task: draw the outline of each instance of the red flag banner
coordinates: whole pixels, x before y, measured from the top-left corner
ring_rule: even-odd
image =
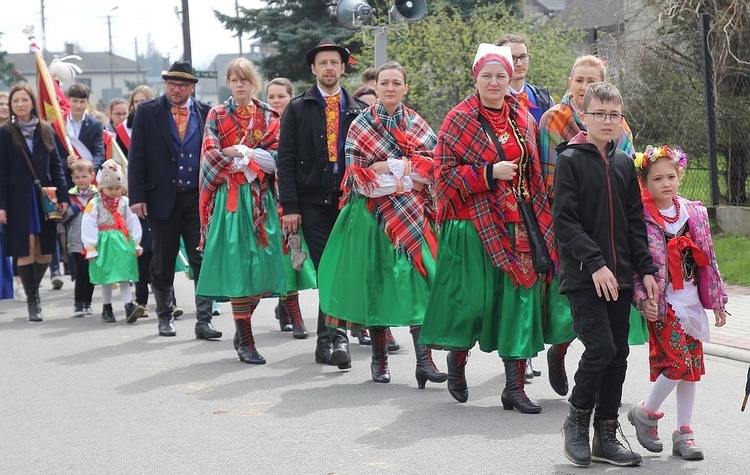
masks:
[[[52,125],[61,141],[65,144],[70,155],[77,155],[74,150],[67,134],[67,130],[65,124],[65,115],[70,114],[70,106],[57,81],[52,78],[43,57],[41,50],[33,41],[30,46],[31,53],[34,53],[36,61],[36,78],[39,100],[38,111],[40,118],[46,121]]]

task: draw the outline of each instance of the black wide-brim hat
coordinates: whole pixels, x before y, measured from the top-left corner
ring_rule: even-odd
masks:
[[[187,61],[183,62],[179,61],[175,61],[168,71],[162,71],[161,76],[165,81],[169,79],[183,81],[192,83],[196,83],[199,81],[194,75],[191,63]]]
[[[316,47],[309,50],[306,54],[306,61],[308,65],[312,65],[314,63],[316,54],[321,51],[333,50],[340,53],[342,60],[342,64],[346,64],[349,62],[350,56],[348,49],[338,45],[334,41],[329,38],[325,38],[320,41]]]

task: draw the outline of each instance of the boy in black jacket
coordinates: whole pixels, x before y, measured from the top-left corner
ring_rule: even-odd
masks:
[[[554,184],[555,205],[553,209],[554,229],[560,244],[560,291],[569,298],[575,329],[585,348],[575,376],[575,384],[570,397],[570,412],[563,427],[565,456],[576,465],[588,465],[593,461],[623,466],[639,465],[642,457],[623,446],[616,438],[618,410],[627,368],[629,321],[634,271],[642,277],[650,299],[657,295],[657,287],[653,275],[656,271],[649,253],[640,192],[632,160],[623,152],[617,149],[613,139],[619,135],[622,118],[622,98],[616,87],[604,81],[589,86],[584,96],[582,118],[586,131],[559,145]],[[594,410],[594,445],[589,447],[589,423]]]

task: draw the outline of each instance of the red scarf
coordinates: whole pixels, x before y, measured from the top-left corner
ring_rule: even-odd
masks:
[[[102,203],[107,211],[109,211],[112,216],[114,223],[114,228],[120,231],[124,234],[126,240],[129,241],[130,237],[124,217],[120,214],[118,209],[120,201],[120,196],[108,197],[102,192],[100,195]]]

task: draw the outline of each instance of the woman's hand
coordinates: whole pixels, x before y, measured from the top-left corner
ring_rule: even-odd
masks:
[[[413,188],[411,188],[415,191],[420,192],[424,189],[425,185],[423,183],[416,181],[413,180]]]
[[[390,168],[388,166],[387,161],[377,161],[372,164],[367,168],[369,168],[374,171],[378,174],[390,174],[391,172]]]
[[[69,204],[66,202],[61,202],[57,205],[59,210],[63,216],[66,212],[68,208]]]
[[[7,224],[7,215],[5,210],[0,210],[0,223],[5,224]]]
[[[516,176],[518,167],[517,163],[519,159],[511,161],[503,161],[493,164],[492,177],[498,180],[512,180]]]
[[[231,147],[226,147],[221,150],[222,154],[231,158],[241,158],[243,155],[233,146],[229,146]]]
[[[721,327],[725,325],[726,321],[726,312],[723,310],[714,310],[715,318],[715,326],[717,327]]]
[[[71,155],[67,157],[67,164],[68,168],[72,168],[73,164],[78,160],[78,157],[74,155]]]

